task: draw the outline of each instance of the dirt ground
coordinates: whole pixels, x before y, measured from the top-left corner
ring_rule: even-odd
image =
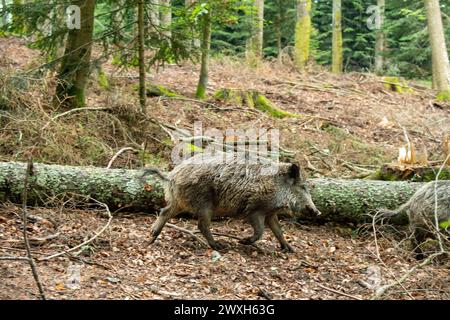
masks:
[[[268,229],[256,247],[239,244],[234,238],[217,237],[228,244],[228,248],[219,253],[203,247],[189,234],[166,227],[154,245],[148,246],[150,226],[155,217],[147,215],[124,215],[114,218],[109,228],[90,244],[70,254],[46,260],[40,260],[50,255],[69,249],[93,236],[108,220],[95,212],[76,209],[29,209],[29,213],[48,219],[30,223],[28,228],[39,273],[47,297],[51,299],[302,299],[367,299],[373,296],[377,288],[399,278],[417,263],[407,251],[407,244],[394,239],[392,232],[378,233],[378,248],[383,264],[376,257],[377,248],[370,226],[363,226],[356,230],[331,224],[316,226],[287,221],[282,223],[286,237],[296,252],[289,254],[280,252],[277,241]],[[450,298],[449,265],[435,263],[418,270],[400,286],[396,286],[387,291],[383,298],[394,299],[446,299]],[[0,261],[0,299],[37,299],[37,291],[28,263],[20,261]],[[0,255],[24,255],[19,208],[9,205],[2,208],[0,214]],[[251,233],[251,228],[240,221],[225,220],[213,222],[213,231],[240,237]],[[195,220],[175,220],[176,225],[192,230],[196,229]],[[43,240],[54,234],[59,234],[55,239]]]

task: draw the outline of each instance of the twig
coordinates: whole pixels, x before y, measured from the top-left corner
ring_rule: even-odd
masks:
[[[0,256],[0,260],[10,260],[25,261],[29,261],[29,258],[27,257],[22,257],[6,256]]]
[[[339,291],[331,288],[326,287],[320,284],[316,284],[321,288],[334,293],[337,294],[351,298],[357,300],[363,300],[360,298],[355,296],[342,292]]]
[[[47,241],[57,238],[60,235],[59,231],[58,233],[47,235],[49,236],[41,237],[32,237],[28,238],[29,242],[34,244],[35,245],[39,245],[44,243]],[[11,240],[5,240],[8,242],[20,242],[20,240],[13,239]]]
[[[112,216],[108,206],[106,204],[96,200],[92,198],[89,198],[98,204],[104,207],[108,215],[108,220],[104,227],[92,237],[89,239],[78,245],[74,247],[59,253],[55,254],[45,257],[39,258],[39,260],[47,260],[66,254],[76,250],[81,247],[85,246],[93,241],[108,228],[111,222],[113,217]]]
[[[436,257],[446,252],[438,252],[431,255],[421,263],[417,265],[412,268],[407,272],[399,279],[392,282],[377,289],[375,294],[369,299],[373,300],[377,300],[381,298],[388,289],[397,285],[401,285],[414,271],[420,268],[421,268],[429,263]]]
[[[108,164],[106,168],[109,169],[110,169],[113,163],[117,158],[119,155],[126,151],[136,151],[136,150],[130,147],[125,147],[121,149],[111,158],[111,159]]]
[[[53,121],[54,121],[59,118],[67,115],[73,113],[81,111],[101,111],[108,110],[111,108],[105,107],[85,107],[81,108],[75,108],[64,112],[57,115],[53,117],[43,126],[41,130],[43,130]]]
[[[35,281],[39,291],[40,297],[42,300],[46,300],[44,292],[43,287],[39,279],[36,266],[33,258],[27,232],[27,208],[28,182],[29,176],[31,176],[33,172],[32,171],[33,168],[32,163],[32,158],[30,157],[28,161],[27,169],[25,174],[24,183],[24,187],[22,197],[22,208],[23,230],[23,236],[29,264]]]
[[[181,231],[190,235],[203,245],[207,247],[208,247],[208,244],[202,239],[198,237],[195,233],[195,232],[189,230],[178,226],[174,224],[168,223],[166,223],[166,227],[167,226],[174,229]]]

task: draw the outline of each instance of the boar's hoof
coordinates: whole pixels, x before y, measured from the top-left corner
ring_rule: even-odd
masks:
[[[288,244],[284,244],[286,245],[281,245],[281,248],[282,252],[286,252],[291,253],[295,252],[293,248]]]
[[[221,250],[225,249],[227,246],[225,244],[215,241],[214,242],[210,242],[209,244],[211,248],[218,251]]]
[[[253,241],[249,238],[245,238],[240,240],[239,239],[239,243],[246,245],[251,245],[255,242]]]

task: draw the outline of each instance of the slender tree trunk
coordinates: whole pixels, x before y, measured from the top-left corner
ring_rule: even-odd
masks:
[[[202,15],[202,27],[203,31],[201,45],[201,51],[202,49],[201,58],[201,65],[200,76],[196,92],[196,97],[200,99],[206,99],[206,90],[208,85],[209,65],[210,54],[211,38],[211,23],[212,25],[211,19],[212,15],[211,14],[211,9],[209,9],[207,14]]]
[[[295,33],[295,62],[297,67],[299,71],[304,71],[308,62],[309,58],[310,42],[310,38],[312,29],[311,18],[311,0],[297,0],[297,19]]]
[[[427,12],[428,28],[430,43],[432,51],[433,77],[437,90],[439,91],[438,98],[444,100],[450,101],[450,72],[449,59],[445,39],[439,0],[424,0],[426,11]]]
[[[113,30],[117,30],[120,28],[122,21],[120,14],[121,2],[120,0],[116,0],[118,1],[113,1],[111,4],[110,23]],[[120,34],[116,33],[114,33],[112,42],[115,44],[119,44],[118,40],[120,36]]]
[[[144,0],[139,0],[138,5],[138,44],[139,48],[138,52],[139,58],[139,98],[141,111],[145,114],[146,100],[146,91],[145,87],[146,79],[145,71],[144,40],[144,32],[145,28],[144,17]]]
[[[195,48],[200,48],[201,46],[201,41],[196,33],[193,35],[192,44]],[[185,0],[185,7],[188,8],[194,5],[196,1],[197,0]]]
[[[171,31],[172,17],[171,0],[160,0],[160,25],[162,29],[162,34],[167,38],[171,38]]]
[[[264,0],[254,0],[254,5],[256,12],[256,18],[254,22],[254,25],[251,38],[247,42],[247,60],[250,65],[257,65],[259,61],[263,58],[263,43],[264,21]]]
[[[128,210],[144,210],[148,212],[155,212],[164,205],[163,187],[157,178],[150,175],[143,179],[142,171],[136,170],[114,169],[39,164],[35,163],[33,167],[33,174],[30,178],[30,185],[28,195],[29,205],[41,205],[48,202],[52,197],[66,193],[73,193],[91,197],[108,205],[112,211],[124,207]],[[326,220],[356,222],[371,220],[367,213],[372,213],[379,208],[393,209],[406,202],[411,196],[423,183],[377,181],[363,180],[310,179],[309,183],[312,198],[317,207],[322,213],[321,217]],[[0,162],[0,203],[8,201],[20,203],[27,163]]]
[[[6,26],[7,24],[7,19],[6,4],[6,0],[2,0],[2,9],[3,13],[2,18],[2,26]]]
[[[81,25],[80,29],[74,29],[70,30],[67,37],[66,46],[60,69],[58,76],[58,83],[56,89],[56,96],[58,100],[66,106],[74,108],[85,106],[85,90],[90,71],[90,62],[93,33],[94,18],[95,0],[74,0],[73,4],[78,5],[81,10]]]
[[[277,57],[279,62],[281,63],[282,61],[282,48],[281,29],[281,14],[282,13],[278,12],[276,17],[275,24],[276,39],[277,47]]]
[[[160,25],[160,0],[151,0],[151,7],[149,25],[150,23],[150,30],[154,30],[158,28]]]
[[[382,75],[384,68],[384,59],[383,55],[385,48],[385,37],[383,27],[384,29],[385,9],[385,0],[378,0],[377,5],[379,9],[379,23],[378,28],[376,35],[375,60],[375,73]]]
[[[343,47],[342,24],[342,9],[341,0],[333,0],[333,18],[332,27],[333,31],[332,46],[332,72],[336,74],[341,74],[343,71]]]

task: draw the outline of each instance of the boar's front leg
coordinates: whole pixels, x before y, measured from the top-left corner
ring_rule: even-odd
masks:
[[[290,252],[294,252],[293,248],[288,244],[283,235],[279,221],[276,213],[272,213],[267,216],[266,217],[266,222],[273,233],[279,242],[280,242],[282,251]]]
[[[256,212],[254,213],[253,213],[248,217],[248,221],[253,228],[254,229],[254,233],[251,237],[245,238],[239,241],[240,243],[245,244],[247,245],[252,244],[261,238],[263,234],[264,228],[264,220],[265,218],[262,212]]]
[[[198,214],[198,227],[201,232],[207,241],[210,247],[215,250],[220,250],[225,248],[225,245],[222,244],[214,240],[213,236],[210,230],[211,219],[212,215],[212,210],[210,209],[202,209]]]

